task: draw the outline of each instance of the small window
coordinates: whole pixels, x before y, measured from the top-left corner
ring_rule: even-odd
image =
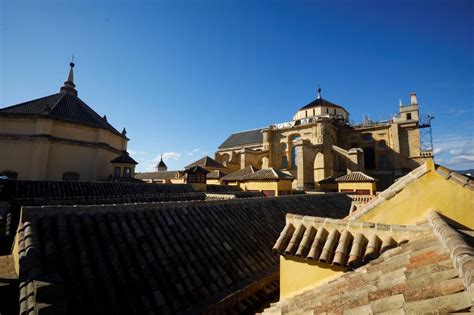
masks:
[[[334,107],[334,115],[336,115],[336,109]]]
[[[313,107],[313,116],[315,116],[315,109]]]
[[[411,113],[407,113],[406,115],[406,119],[409,120],[413,119],[412,118]]]
[[[14,171],[10,170],[5,170],[1,172],[0,171],[0,176],[5,176],[9,178],[10,179],[17,179],[18,177],[18,173]]]
[[[123,173],[124,178],[130,178],[131,176],[131,168],[129,167],[125,167],[124,170],[124,175]]]
[[[114,177],[119,178],[117,177],[121,177],[121,167],[115,167],[114,170]]]
[[[64,173],[63,174],[63,180],[70,181],[77,181],[81,178],[80,177],[79,173],[75,172],[66,172]]]

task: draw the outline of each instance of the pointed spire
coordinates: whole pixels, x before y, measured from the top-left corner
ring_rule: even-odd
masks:
[[[125,136],[126,136],[127,132],[125,126],[122,131],[122,135]]]
[[[70,69],[67,80],[61,88],[60,91],[60,93],[69,94],[76,96],[78,95],[78,93],[76,89],[75,90],[74,77],[73,69],[75,65],[72,61],[71,63],[70,64]],[[73,56],[72,60],[73,60],[74,56]]]
[[[104,113],[103,119],[106,121],[107,121],[107,117]]]
[[[399,107],[403,107],[402,101],[403,100],[399,99]]]
[[[318,83],[317,95],[317,99],[321,99],[321,89],[319,84]]]

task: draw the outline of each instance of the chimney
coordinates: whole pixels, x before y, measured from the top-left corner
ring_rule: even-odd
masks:
[[[416,105],[418,104],[417,97],[415,92],[411,93],[410,92],[410,97],[411,105]]]

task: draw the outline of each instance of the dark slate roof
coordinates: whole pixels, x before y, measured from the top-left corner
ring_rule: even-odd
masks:
[[[161,158],[158,164],[159,167],[167,167],[165,163],[164,163],[162,159]]]
[[[43,117],[62,120],[68,122],[106,129],[117,135],[124,137],[121,133],[108,123],[106,119],[100,116],[91,108],[79,98],[74,95],[66,93],[58,93],[55,94],[0,109],[0,115],[8,115],[34,117]]]
[[[187,169],[191,168],[195,166],[199,166],[204,168],[208,167],[209,168],[221,168],[225,169],[226,167],[220,163],[208,156],[205,156],[200,159],[186,166],[185,169]]]
[[[194,173],[201,173],[208,174],[209,172],[209,171],[202,167],[196,165],[190,168],[188,168],[183,171],[185,174]]]
[[[335,182],[374,182],[377,180],[361,172],[352,172],[350,173],[349,173],[340,177],[336,178]]]
[[[251,174],[249,174],[243,177],[244,182],[245,181],[262,180],[270,180],[268,181],[277,180],[294,180],[294,178],[291,174],[287,173],[284,172],[274,168],[265,168],[267,169],[262,169]]]
[[[154,194],[194,192],[192,186],[184,184],[149,184],[141,182],[136,183],[122,182],[100,182],[64,181],[46,181],[24,180],[8,180],[4,185],[4,195],[7,200],[12,200],[20,198],[52,198],[56,199],[65,198],[75,198],[82,197],[86,198],[97,197],[124,196]]]
[[[267,288],[266,284],[278,279],[279,258],[271,252],[271,247],[284,225],[285,213],[290,210],[313,215],[344,217],[349,211],[351,200],[347,196],[339,194],[328,194],[242,199],[204,203],[182,203],[93,206],[24,208],[22,220],[18,232],[20,248],[20,280],[22,288],[20,295],[20,312],[27,310],[37,310],[47,302],[49,310],[72,314],[92,314],[199,313],[212,310],[216,313],[245,311],[245,305],[239,304],[242,300]]]
[[[136,165],[139,163],[132,158],[131,158],[127,152],[126,152],[121,155],[117,157],[112,160],[111,159],[111,163],[115,163],[132,164]]]
[[[184,175],[184,171],[163,171],[161,172],[149,172],[137,173],[135,174],[135,178],[144,180],[145,179],[156,179],[160,180],[169,179],[177,179]]]
[[[437,314],[465,312],[472,312],[474,306],[471,291],[474,286],[474,250],[469,243],[472,239],[450,227],[442,217],[434,211],[429,214],[429,231],[422,235],[383,253],[380,257],[357,269],[347,272],[325,284],[318,285],[302,293],[274,304],[264,312],[270,314],[307,313],[322,314],[376,314],[380,313],[401,314]]]
[[[228,148],[237,147],[250,144],[262,144],[263,140],[263,136],[262,129],[257,129],[253,130],[234,133],[227,138],[217,149],[223,149]]]
[[[247,175],[251,174],[259,170],[250,164],[249,166],[234,172],[222,177],[221,180],[222,181],[239,181],[243,180],[243,177]]]
[[[310,108],[322,106],[327,107],[339,108],[344,110],[345,111],[346,111],[342,106],[335,104],[326,100],[322,98],[318,98],[313,101],[302,107],[300,110],[310,109]]]

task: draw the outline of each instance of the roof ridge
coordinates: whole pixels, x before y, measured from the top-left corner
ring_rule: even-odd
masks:
[[[65,96],[67,94],[65,93],[58,93],[62,95],[59,97],[59,98],[53,105],[50,109],[53,110]]]
[[[350,219],[355,219],[359,218],[364,215],[377,206],[383,202],[392,198],[401,191],[407,186],[415,180],[419,178],[431,170],[427,166],[426,162],[404,176],[400,178],[385,190],[379,194],[360,209],[350,214],[345,218]]]
[[[450,226],[438,212],[432,210],[428,215],[429,221],[436,235],[444,246],[449,250],[451,259],[454,265],[454,267],[458,269],[459,274],[463,281],[465,287],[474,293],[474,250],[463,238],[460,233]]]
[[[56,96],[59,94],[63,94],[58,92],[58,93],[53,94],[42,97],[35,99],[27,101],[13,105],[8,106],[1,108],[0,107],[0,112],[3,112],[1,111],[9,109],[24,105],[28,103],[34,102],[37,101],[51,97]]]
[[[459,184],[465,188],[467,188],[471,190],[474,190],[474,182],[472,179],[465,175],[450,169],[441,165],[436,165],[435,168],[435,173],[436,173],[441,176],[448,180],[455,182]]]
[[[286,213],[286,220],[288,223],[288,220],[306,222],[312,222],[312,223],[323,220],[327,224],[335,224],[348,227],[373,228],[380,230],[387,231],[387,227],[390,231],[394,231],[401,230],[411,232],[428,231],[426,230],[430,229],[422,225],[410,224],[405,225],[403,224],[386,224],[374,222],[356,221],[356,220],[344,218],[340,219],[336,219],[328,217],[323,217],[304,215],[298,215],[290,213]]]

